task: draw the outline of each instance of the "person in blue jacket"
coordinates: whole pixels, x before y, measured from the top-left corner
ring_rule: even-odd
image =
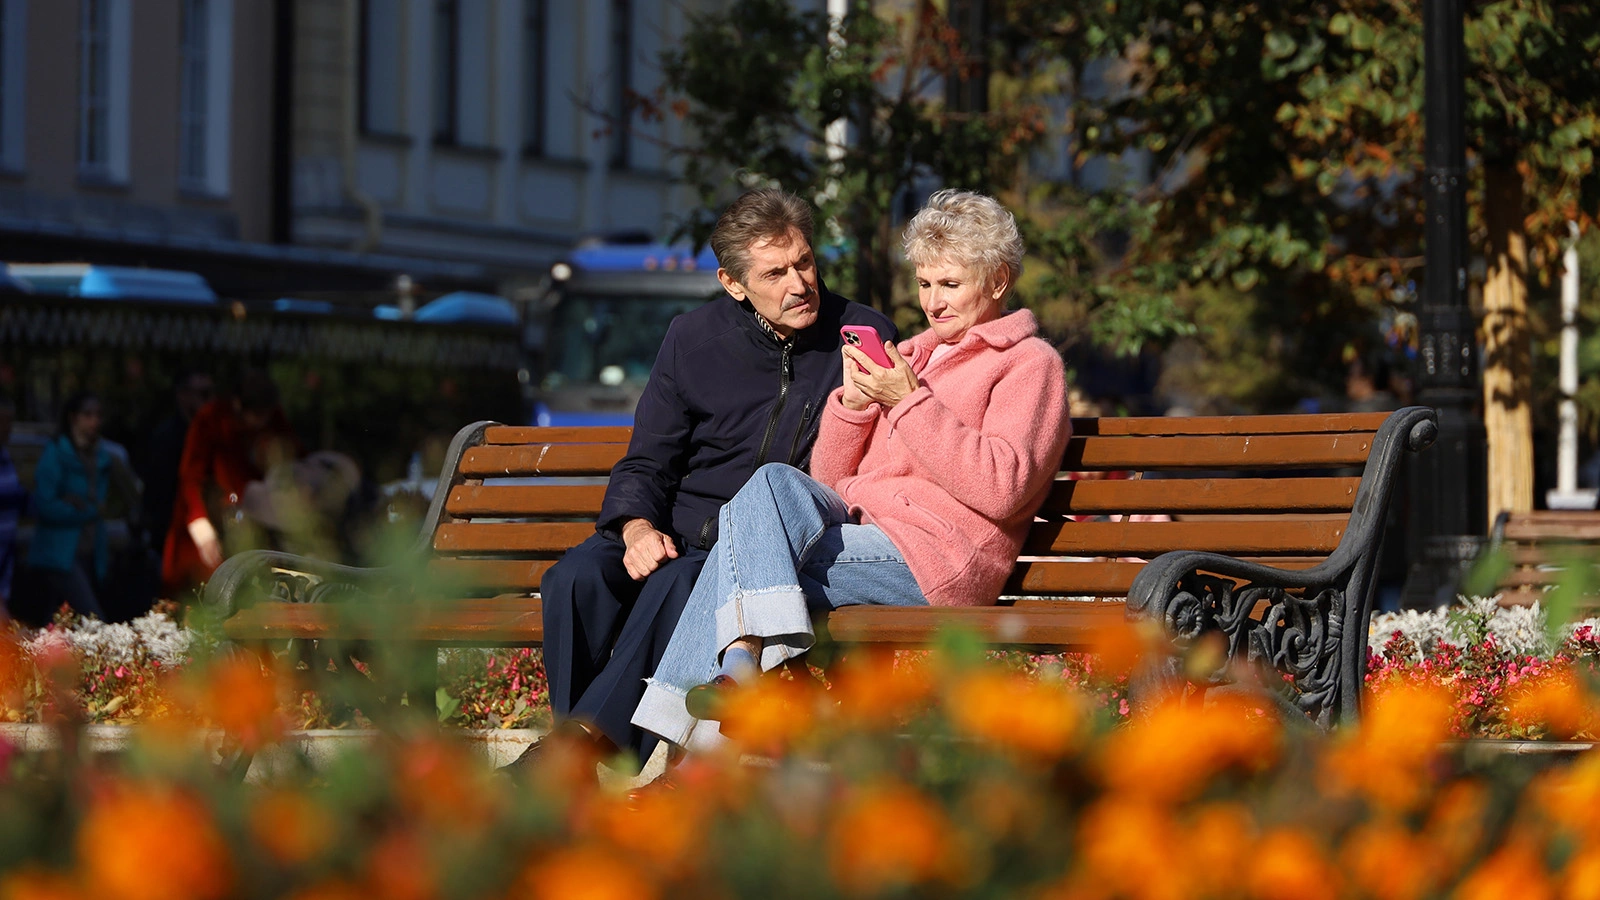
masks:
[[[872,326],[885,341],[897,336],[884,315],[831,293],[820,281],[811,244],[813,222],[809,205],[791,193],[769,189],[747,192],[732,203],[715,224],[710,240],[726,295],[676,318],[670,326],[636,410],[629,452],[613,467],[594,536],[568,552],[542,579],[544,653],[557,736],[603,757],[628,750],[639,763],[649,758],[658,739],[629,722],[649,676],[659,662],[710,548],[717,541],[718,511],[764,463],[807,467],[825,397],[842,382],[839,328],[844,324]],[[539,759],[547,742],[538,742],[512,765],[520,770]]]
[[[100,439],[101,416],[99,399],[88,392],[73,395],[62,408],[60,433],[44,449],[36,466],[33,500],[37,523],[27,562],[37,589],[52,607],[63,602],[81,614],[104,618],[96,588],[104,579],[108,564],[108,548],[102,512],[111,478],[112,455]]]

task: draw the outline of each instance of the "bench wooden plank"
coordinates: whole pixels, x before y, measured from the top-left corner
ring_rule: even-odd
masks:
[[[1041,516],[1131,513],[1175,513],[1214,512],[1241,513],[1266,512],[1302,513],[1348,511],[1352,506],[1360,478],[1166,478],[1158,479],[1057,481],[1040,511]]]
[[[468,477],[583,476],[605,476],[626,453],[626,445],[615,443],[552,443],[532,446],[480,446],[469,449],[463,455],[460,471]]]
[[[595,528],[593,521],[583,522],[520,523],[455,523],[441,525],[434,535],[434,549],[448,553],[479,552],[518,553],[522,552],[561,553],[593,535]]]
[[[1374,413],[1183,417],[1075,417],[1071,419],[1073,434],[1111,436],[1317,434],[1376,432],[1388,414]],[[485,431],[485,442],[492,444],[533,444],[550,442],[609,441],[627,442],[631,437],[630,427],[492,426]]]
[[[1047,606],[1007,607],[902,607],[856,606],[840,608],[829,614],[826,627],[831,640],[843,644],[865,643],[916,646],[927,645],[946,629],[961,628],[974,632],[991,644],[1046,647],[1073,650],[1088,649],[1098,633],[1125,620],[1124,606],[1120,603],[1060,602]]]
[[[1326,468],[1364,465],[1371,447],[1372,436],[1359,434],[1312,435],[1127,437],[1075,437],[1069,440],[1061,467],[1067,470],[1117,470],[1267,468]]]
[[[628,443],[631,438],[632,427],[628,426],[491,426],[484,430],[485,443],[492,444],[594,443],[601,442]]]
[[[1356,434],[1299,434],[1252,436],[1088,437],[1076,436],[1069,440],[1061,467],[1066,470],[1121,470],[1144,471],[1153,469],[1304,468],[1351,467],[1364,465],[1371,446],[1372,435]],[[625,443],[548,443],[524,446],[485,445],[468,449],[462,458],[461,472],[470,477],[605,475],[626,453]]]
[[[1116,556],[1148,556],[1176,550],[1201,550],[1234,555],[1299,555],[1332,553],[1344,531],[1345,521],[1289,519],[1262,522],[1240,521],[1188,522],[1075,522],[1035,523],[1024,544],[1023,555]]]
[[[1005,594],[1020,595],[1123,597],[1127,595],[1136,576],[1146,563],[1117,560],[1085,561],[1065,559],[1023,559],[1017,563],[1005,587]],[[1240,557],[1247,560],[1284,569],[1297,570],[1309,568],[1322,561],[1322,557],[1273,558]]]
[[[1299,513],[1348,511],[1351,507],[1360,478],[1217,478],[1128,480],[1064,480],[1056,482],[1040,511],[1041,517],[1127,513],[1235,513],[1268,512]],[[586,485],[460,485],[451,489],[445,511],[457,517],[596,516],[604,499],[605,484]]]
[[[539,516],[544,517],[587,516],[592,520],[598,513],[603,502],[606,484],[588,485],[460,485],[452,488],[446,503],[446,511],[453,516],[464,517],[482,516],[493,517]]]

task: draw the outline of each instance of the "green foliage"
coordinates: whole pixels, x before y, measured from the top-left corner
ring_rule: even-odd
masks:
[[[1041,128],[1032,106],[1005,106],[987,114],[949,110],[934,92],[941,76],[963,72],[976,61],[964,54],[945,18],[927,7],[891,19],[875,15],[867,2],[855,2],[834,33],[825,13],[798,10],[783,0],[738,0],[723,11],[695,14],[680,46],[662,55],[666,89],[650,103],[664,105],[683,117],[695,136],[693,146],[680,148],[688,179],[700,193],[703,208],[684,227],[698,241],[709,235],[711,213],[739,190],[777,183],[814,203],[824,230],[819,243],[845,250],[853,298],[888,309],[892,291],[895,200],[918,178],[985,189],[1002,183]],[[848,124],[849,140],[830,144],[829,125]]]

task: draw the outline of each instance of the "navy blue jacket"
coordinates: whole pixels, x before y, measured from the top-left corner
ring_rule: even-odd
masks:
[[[627,520],[643,517],[687,547],[709,548],[716,541],[718,512],[762,464],[779,461],[805,469],[818,429],[823,401],[842,382],[840,324],[871,325],[886,340],[896,339],[894,328],[884,315],[822,289],[818,323],[795,335],[788,349],[759,326],[752,307],[725,295],[673,319],[637,408],[629,452],[613,469],[596,527],[615,536]]]

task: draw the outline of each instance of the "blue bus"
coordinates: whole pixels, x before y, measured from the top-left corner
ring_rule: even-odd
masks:
[[[551,269],[552,294],[542,342],[543,357],[534,394],[533,425],[631,425],[635,407],[672,318],[724,293],[716,277],[717,261],[708,247],[697,254],[688,247],[633,243],[598,243],[580,247]]]

